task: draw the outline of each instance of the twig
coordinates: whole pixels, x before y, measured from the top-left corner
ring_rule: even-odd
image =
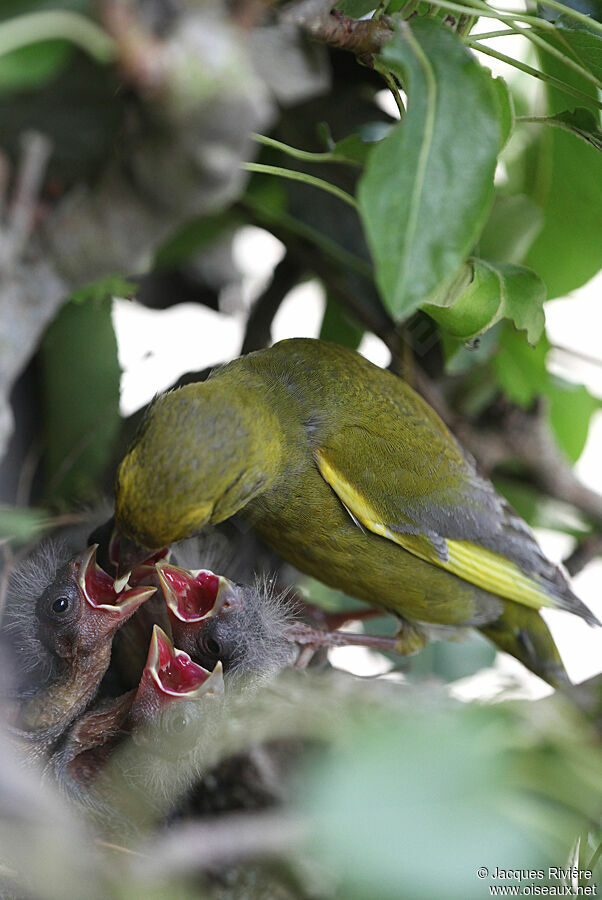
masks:
[[[18,170],[14,195],[10,206],[8,222],[0,247],[0,264],[7,266],[15,263],[20,257],[34,227],[38,196],[52,147],[51,141],[39,132],[29,131],[23,135],[20,165]]]
[[[205,822],[198,821],[170,829],[166,835],[142,848],[143,860],[134,862],[132,867],[136,876],[146,879],[152,879],[160,876],[162,880],[175,873],[179,875],[226,863],[236,862],[255,857],[273,857],[286,853],[306,835],[307,828],[303,822],[281,813],[263,813],[252,815],[248,813],[228,814],[213,818]]]
[[[366,20],[357,20],[337,12],[329,14],[332,3],[321,0],[301,0],[301,2],[291,4],[283,10],[281,18],[286,21],[293,22],[303,27],[314,39],[327,44],[335,48],[350,51],[360,57],[368,57],[381,51],[383,47],[393,36],[392,20],[388,15]]]
[[[577,544],[577,545],[570,555],[564,561],[564,566],[572,577],[588,565],[593,559],[602,554],[602,534],[592,534]]]

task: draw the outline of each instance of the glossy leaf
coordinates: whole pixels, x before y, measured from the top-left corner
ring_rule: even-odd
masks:
[[[43,84],[59,72],[70,56],[71,48],[65,41],[48,41],[30,45],[0,56],[0,93],[5,94],[15,91],[31,89]]]
[[[599,151],[602,151],[602,131],[599,126],[599,121],[595,114],[589,109],[579,107],[574,110],[566,110],[551,117],[542,117],[537,120],[545,125],[556,127],[574,134]]]
[[[518,330],[524,330],[530,343],[535,344],[541,335],[545,321],[543,306],[545,299],[545,288],[542,282],[531,270],[508,263],[493,263],[478,259],[471,259],[466,265],[461,275],[446,294],[438,299],[437,305],[427,305],[424,310],[447,331],[455,337],[465,341],[477,336],[503,318],[511,319]]]
[[[521,264],[542,227],[544,218],[542,211],[531,198],[523,194],[510,196],[496,196],[489,218],[481,235],[478,246],[478,257],[489,260]]]
[[[403,22],[390,43],[385,46],[379,62],[401,80],[408,94],[407,116],[372,151],[359,186],[360,211],[375,264],[377,281],[384,302],[396,319],[403,319],[420,306],[442,284],[454,278],[478,237],[488,213],[493,194],[493,174],[502,137],[499,94],[495,91],[490,74],[473,59],[453,32],[431,20],[418,20],[413,26]]]
[[[549,419],[557,441],[571,462],[576,462],[585,447],[592,415],[602,406],[602,402],[597,398],[591,395],[585,386],[571,383],[557,377],[551,377],[545,393],[549,403]]]
[[[544,211],[545,223],[525,261],[545,280],[549,299],[563,295],[585,283],[597,273],[602,265],[602,153],[574,135],[556,128],[541,128],[535,142],[531,176],[525,183],[525,190]],[[540,55],[542,68],[594,97],[596,92],[594,87],[560,62],[544,52]],[[574,107],[574,100],[561,91],[547,87],[549,112],[553,115]],[[596,118],[600,112],[592,106]],[[564,45],[560,42],[556,44],[561,50]]]
[[[117,353],[117,345],[111,318],[111,300],[106,291],[102,298],[93,296],[93,290],[86,302],[68,302],[48,329],[41,347],[42,382],[45,415],[47,492],[52,501],[90,499],[97,495],[99,478],[109,461],[120,424],[119,405],[120,371]]]
[[[556,23],[558,33],[551,38],[544,37],[560,49],[568,51],[568,55],[602,81],[602,36],[591,31],[585,26],[563,15]]]
[[[502,77],[496,77],[492,81],[498,104],[499,119],[501,130],[501,147],[505,145],[511,136],[514,126],[514,104],[513,99],[506,82]]]
[[[363,335],[364,329],[348,315],[346,311],[332,296],[328,296],[320,331],[319,338],[325,340],[355,349],[359,346]]]
[[[548,381],[548,374],[545,362],[549,345],[544,335],[536,347],[531,347],[527,342],[524,334],[517,331],[508,323],[501,338],[499,351],[491,362],[499,385],[510,400],[526,408],[539,396],[546,392]]]

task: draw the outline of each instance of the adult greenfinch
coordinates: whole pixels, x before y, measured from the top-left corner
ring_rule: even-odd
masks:
[[[404,624],[399,643],[401,652],[416,649],[423,641],[422,623],[449,626],[475,626],[496,644],[555,686],[568,680],[557,649],[539,610],[543,607],[559,608],[583,617],[590,624],[601,624],[574,594],[561,570],[546,558],[528,526],[486,480],[432,408],[402,380],[346,348],[317,340],[292,339],[240,358],[218,370],[205,382],[191,384],[155,399],[116,474],[115,519],[123,536],[144,550],[142,555],[240,513],[252,524],[263,540],[297,568],[344,592],[398,614]]]

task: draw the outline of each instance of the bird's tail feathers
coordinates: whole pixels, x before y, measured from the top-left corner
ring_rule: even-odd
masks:
[[[496,621],[479,629],[484,635],[501,649],[515,657],[529,669],[556,689],[564,689],[571,684],[553,637],[538,610],[505,600],[503,613]]]

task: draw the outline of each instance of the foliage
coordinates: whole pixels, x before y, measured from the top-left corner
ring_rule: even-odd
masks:
[[[545,332],[545,302],[580,287],[599,271],[602,261],[602,10],[597,2],[528,4],[522,13],[485,1],[339,0],[332,16],[303,17],[299,3],[207,2],[177,5],[146,2],[94,4],[86,0],[9,0],[0,9],[0,162],[19,184],[20,138],[32,128],[51,136],[54,150],[47,171],[26,201],[31,230],[20,239],[19,190],[0,209],[0,309],[8,309],[6,339],[23,343],[23,379],[0,368],[2,397],[14,390],[15,448],[5,461],[0,537],[23,543],[37,538],[56,514],[110,494],[114,468],[137,423],[119,417],[120,362],[112,321],[112,297],[130,297],[159,310],[188,298],[217,310],[241,288],[229,254],[233,239],[249,224],[267,230],[283,244],[285,254],[262,293],[244,313],[246,351],[269,344],[271,323],[289,291],[310,276],[321,282],[327,299],[319,336],[357,349],[365,334],[379,336],[392,353],[392,368],[436,400],[501,491],[531,525],[552,528],[583,541],[599,533],[602,513],[559,478],[553,485],[504,430],[514,414],[544,426],[568,473],[582,453],[600,399],[553,374],[553,350]],[[600,796],[598,746],[587,722],[559,702],[532,716],[534,707],[458,705],[413,685],[403,710],[364,693],[356,709],[346,702],[340,735],[319,714],[292,811],[312,824],[301,854],[322,855],[334,887],[323,896],[362,897],[405,897],[483,897],[477,865],[563,866],[576,833],[595,835]],[[469,644],[435,643],[401,667],[409,679],[452,681],[492,664],[492,648],[477,640]],[[331,611],[349,607],[351,600],[308,581],[302,587],[313,601]],[[156,896],[203,896],[186,880],[158,875]],[[115,896],[153,896],[147,882],[129,872]],[[526,53],[517,59],[499,49],[507,36],[519,36]],[[44,290],[53,291],[51,313],[28,318]],[[514,69],[506,79],[493,77],[486,64],[495,57]],[[52,283],[31,277],[40,260],[56,277]],[[399,118],[382,111],[383,91],[393,97]],[[483,448],[494,435],[498,452],[492,463]],[[302,896],[281,887],[273,896]],[[41,877],[32,895],[45,896]],[[375,633],[393,625],[375,622]]]

